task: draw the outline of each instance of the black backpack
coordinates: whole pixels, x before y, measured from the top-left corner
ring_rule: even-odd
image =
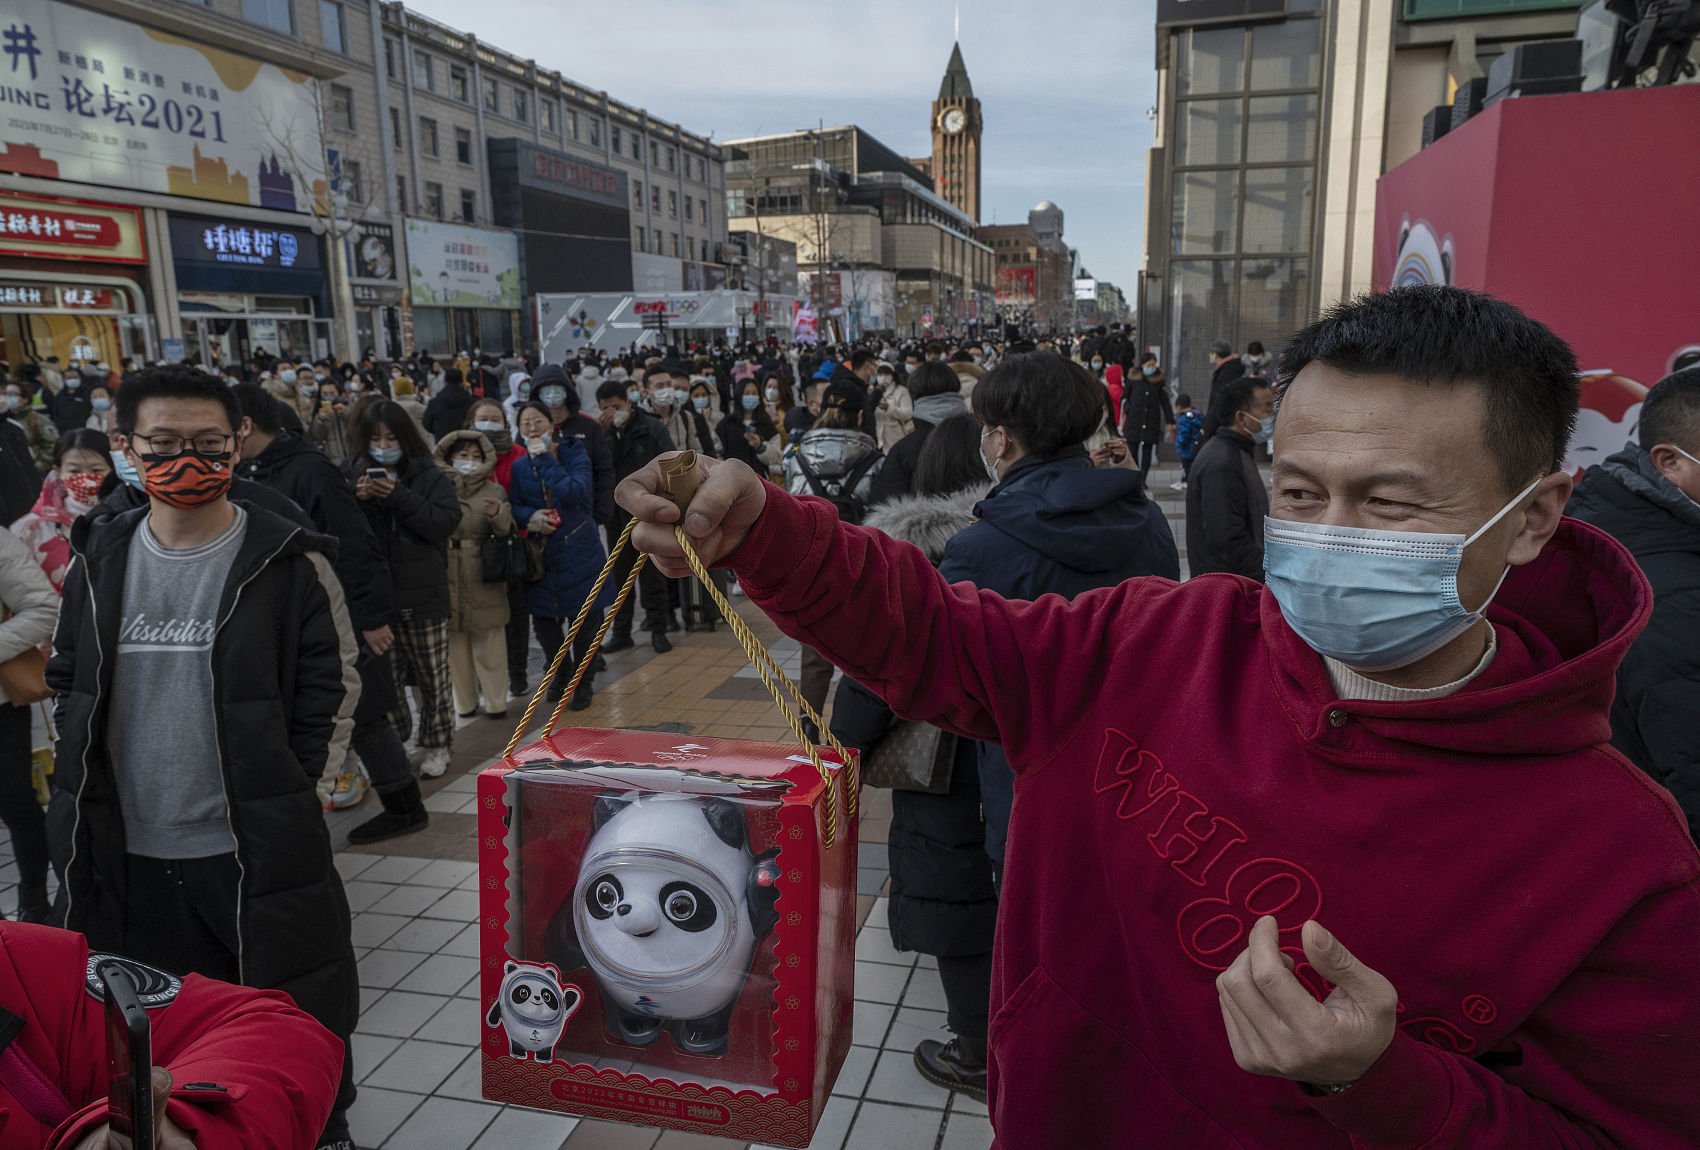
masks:
[[[878,450],[868,452],[841,477],[831,481],[823,481],[810,467],[800,451],[795,455],[796,461],[809,487],[816,496],[827,500],[834,505],[842,522],[857,525],[861,524],[868,510],[867,504],[856,493],[856,488],[873,466],[884,457]]]

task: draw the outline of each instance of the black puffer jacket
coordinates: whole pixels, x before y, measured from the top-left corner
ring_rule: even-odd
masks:
[[[388,565],[379,553],[371,526],[344,473],[301,435],[287,431],[276,438],[255,459],[245,459],[236,467],[237,475],[281,495],[301,509],[315,529],[336,539],[335,569],[344,589],[351,621],[358,631],[374,630],[394,622],[396,605]]]
[[[1165,378],[1160,371],[1156,375],[1148,377],[1135,370],[1124,382],[1123,409],[1125,414],[1123,434],[1128,443],[1136,445],[1159,443],[1163,437],[1164,428],[1176,422]]]
[[[1688,817],[1691,833],[1700,836],[1700,675],[1700,508],[1657,471],[1646,451],[1632,444],[1584,473],[1566,509],[1568,514],[1603,529],[1628,548],[1653,587],[1654,605],[1651,622],[1630,649],[1618,671],[1616,696],[1611,710],[1612,744],[1674,795]]]
[[[1238,432],[1222,429],[1200,446],[1189,476],[1186,497],[1186,536],[1190,575],[1225,572],[1263,581],[1263,521],[1269,510],[1269,496],[1253,454],[1253,441]]]
[[[241,871],[237,910],[241,982],[283,991],[336,1033],[349,1033],[358,1010],[349,914],[315,787],[332,745],[346,745],[359,692],[354,637],[327,552],[334,544],[255,505],[243,504],[249,522],[225,586],[211,655],[215,690],[212,702],[231,824]],[[142,508],[119,514],[101,505],[73,525],[72,553],[47,681],[59,696],[55,718],[60,737],[47,823],[56,863],[65,867],[67,927],[85,933],[95,948],[116,949],[123,944],[125,919],[125,831],[110,760],[107,724],[127,562],[135,533],[148,515]]]
[[[461,508],[451,483],[428,455],[403,461],[397,468],[401,479],[386,498],[358,500],[371,527],[380,555],[387,561],[398,620],[406,621],[446,620],[451,616],[446,543],[460,522]],[[355,482],[374,465],[364,453],[348,462],[350,482]]]
[[[966,957],[990,952],[996,924],[996,894],[986,849],[976,742],[958,738],[948,794],[893,791],[893,818],[888,837],[891,892],[889,927],[894,947],[941,957]],[[946,498],[903,496],[873,509],[865,524],[918,546],[937,563],[951,537],[973,523],[975,503],[985,494],[982,488]],[[840,740],[865,754],[897,721],[885,702],[846,675],[836,693],[831,729]]]

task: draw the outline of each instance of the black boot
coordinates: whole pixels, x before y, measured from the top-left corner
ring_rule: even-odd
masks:
[[[631,630],[629,623],[623,628],[617,623],[599,649],[604,652],[616,652],[631,649],[634,645]]]
[[[43,882],[38,884],[27,884],[20,886],[17,918],[19,922],[38,924],[46,922],[50,915],[50,903],[47,895],[46,884]]]
[[[573,711],[583,711],[591,706],[594,695],[593,689],[588,679],[576,689],[568,708]]]
[[[677,633],[681,631],[681,625],[678,616],[674,613],[669,611],[666,621],[666,630],[671,633]]]
[[[672,650],[672,644],[664,631],[657,630],[652,632],[651,642],[652,648],[657,654],[663,654]]]
[[[936,1085],[964,1093],[982,1102],[987,1100],[987,1067],[983,1050],[976,1053],[965,1049],[971,1045],[960,1038],[953,1038],[945,1044],[934,1040],[924,1040],[915,1048],[914,1059],[917,1069],[922,1076]]]
[[[392,793],[380,795],[384,811],[352,829],[349,834],[350,845],[368,845],[424,829],[428,825],[429,815],[423,804],[417,780],[409,780],[405,787]]]

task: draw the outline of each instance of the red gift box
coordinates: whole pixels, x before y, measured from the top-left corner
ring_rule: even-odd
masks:
[[[841,765],[822,752],[830,782],[793,746],[635,731],[570,729],[557,730],[479,774],[482,1080],[486,1099],[555,1111],[793,1147],[807,1146],[851,1042],[857,839],[854,816],[846,811]]]

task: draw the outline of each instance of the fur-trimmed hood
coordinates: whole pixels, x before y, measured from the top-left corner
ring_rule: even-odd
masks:
[[[950,539],[975,521],[974,507],[988,492],[989,484],[969,488],[950,496],[901,496],[877,505],[869,513],[863,525],[919,547],[934,565],[938,564]]]

